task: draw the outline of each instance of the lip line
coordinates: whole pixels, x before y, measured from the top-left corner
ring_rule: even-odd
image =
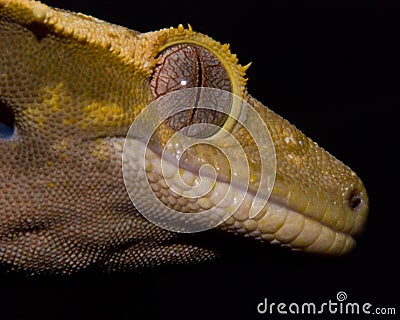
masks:
[[[322,226],[327,228],[335,232],[342,234],[347,237],[354,239],[352,235],[341,230],[336,229],[333,227],[303,212],[301,212],[286,204],[279,200],[272,193],[267,200],[267,202],[289,210],[295,213],[299,214],[308,218],[316,222]],[[236,190],[250,194],[254,198],[256,192],[248,187],[245,191],[243,187],[237,185],[233,185]],[[157,148],[153,148],[147,144],[147,148],[152,152],[154,152],[161,160],[161,151]],[[191,166],[186,165],[181,167],[179,167],[190,172],[198,176],[198,172],[195,172]],[[125,140],[129,137],[125,136],[112,136],[114,137],[107,136],[102,137],[98,137],[97,139],[101,138],[102,139],[122,138]],[[173,156],[166,152],[167,156],[163,158],[171,164],[176,165],[171,161],[167,160]],[[221,183],[229,183],[229,181],[217,178],[217,181]],[[136,139],[134,140],[141,141]],[[263,195],[261,192],[261,196]],[[265,195],[263,198],[265,199]],[[260,194],[257,195],[260,196]]]
[[[303,212],[300,212],[292,207],[285,204],[278,200],[271,193],[271,196],[268,201],[270,203],[289,210],[296,213],[306,217],[318,223],[322,226],[327,228],[333,231],[344,235],[353,239],[355,238],[349,233],[347,233],[341,230],[336,229],[333,227]]]

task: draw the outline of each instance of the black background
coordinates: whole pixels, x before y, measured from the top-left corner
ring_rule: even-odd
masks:
[[[217,40],[231,44],[231,50],[238,55],[241,64],[253,63],[248,72],[250,93],[279,114],[286,118],[318,143],[352,168],[363,180],[370,196],[370,217],[366,230],[358,240],[356,251],[344,258],[330,258],[298,254],[231,238],[221,240],[225,255],[214,263],[180,267],[171,267],[139,273],[111,274],[86,273],[67,277],[28,277],[14,274],[0,275],[0,319],[50,319],[139,319],[152,318],[165,319],[180,318],[273,319],[271,315],[258,315],[256,309],[257,304],[267,297],[270,302],[325,302],[330,299],[336,302],[336,293],[343,290],[348,294],[348,302],[370,303],[375,307],[396,307],[399,314],[399,264],[397,260],[399,237],[398,157],[395,153],[399,147],[398,120],[394,109],[399,106],[399,94],[396,80],[399,76],[395,66],[398,56],[395,51],[399,36],[400,6],[393,1],[362,2],[348,1],[200,1],[192,2],[155,1],[127,2],[106,0],[96,1],[63,1],[51,0],[48,4],[84,13],[143,32],[190,23],[195,30],[207,34]],[[310,315],[309,319],[323,317]],[[336,319],[345,318],[337,314]],[[276,318],[285,318],[276,314]]]

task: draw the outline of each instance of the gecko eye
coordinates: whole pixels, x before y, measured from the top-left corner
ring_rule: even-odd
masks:
[[[9,106],[4,103],[4,102],[0,100],[0,140],[7,140],[12,138],[14,133],[14,127],[15,119],[14,114]]]
[[[229,113],[229,109],[222,112],[199,107],[203,87],[215,88],[231,92],[232,86],[229,75],[222,63],[214,54],[201,46],[185,44],[179,44],[169,47],[160,53],[159,57],[159,62],[154,71],[151,81],[151,86],[154,97],[158,98],[174,91],[189,88],[198,88],[197,97],[190,102],[190,109],[178,112],[166,120],[168,126],[177,131],[190,125],[201,123],[211,124],[222,127]],[[170,111],[168,110],[158,110],[162,115]],[[172,106],[161,106],[160,109],[164,108],[169,108]]]

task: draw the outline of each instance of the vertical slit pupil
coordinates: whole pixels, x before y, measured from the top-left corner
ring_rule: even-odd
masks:
[[[0,100],[0,139],[6,140],[7,139],[11,139],[14,133],[15,125],[15,118],[14,114],[12,110],[7,104]]]
[[[202,87],[203,85],[203,80],[202,65],[202,61],[201,61],[199,53],[197,53],[197,62],[198,74],[197,87]]]
[[[196,59],[197,67],[197,87],[200,88],[203,86],[203,81],[202,66],[202,62],[199,54],[197,49],[196,51],[197,55]],[[191,111],[191,116],[189,122],[189,123],[193,122],[194,117],[197,109],[198,104],[199,104],[201,89],[197,89],[197,94],[195,103],[193,108]]]

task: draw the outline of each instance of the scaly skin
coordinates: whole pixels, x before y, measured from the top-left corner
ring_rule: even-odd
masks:
[[[19,0],[0,0],[0,110],[11,110],[15,120],[15,133],[11,139],[0,139],[0,263],[12,269],[69,273],[96,264],[111,270],[175,263],[184,263],[212,259],[215,252],[190,242],[190,236],[163,230],[143,218],[134,208],[125,189],[121,166],[122,148],[128,128],[141,110],[156,98],[151,84],[160,53],[175,44],[198,45],[214,55],[226,71],[232,92],[248,101],[259,113],[268,127],[275,147],[277,166],[276,180],[268,205],[253,219],[249,218],[249,200],[218,228],[305,251],[338,254],[347,253],[355,244],[353,236],[362,230],[368,211],[368,200],[364,186],[356,174],[305,136],[300,131],[247,94],[245,75],[246,68],[239,65],[236,56],[231,54],[228,47],[182,26],[142,34],[83,15],[50,8],[38,2]],[[244,143],[247,155],[254,156],[254,174],[257,178],[260,169],[254,145],[243,130],[232,128],[232,133]],[[207,163],[218,161],[218,155],[210,160],[200,148],[196,157]],[[168,188],[163,188],[167,195],[173,195]],[[162,145],[164,136],[157,136]]]

